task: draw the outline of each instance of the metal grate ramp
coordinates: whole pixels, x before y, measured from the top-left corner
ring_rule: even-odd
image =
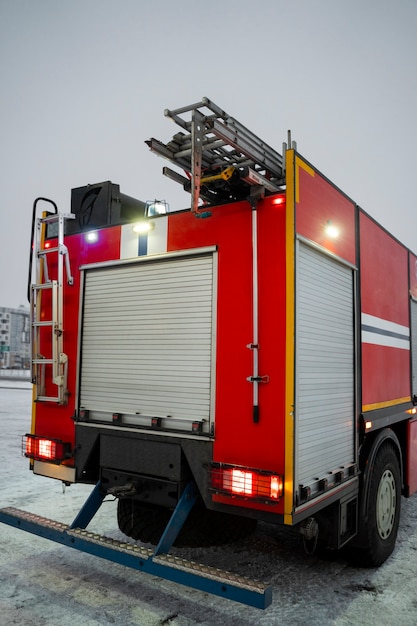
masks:
[[[0,522],[4,523],[47,539],[146,573],[254,607],[264,609],[272,603],[272,589],[267,584],[213,567],[200,564],[168,554],[156,554],[153,550],[107,537],[81,529],[71,529],[68,525],[11,507],[0,509]]]

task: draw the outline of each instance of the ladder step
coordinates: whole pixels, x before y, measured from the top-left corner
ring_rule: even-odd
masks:
[[[47,321],[38,321],[32,322],[32,327],[34,327],[53,326],[55,325],[55,321],[53,320],[49,320]]]
[[[40,358],[38,359],[32,359],[32,364],[39,364],[44,365],[49,364],[53,364],[57,362],[55,359]]]
[[[75,214],[69,213],[53,213],[55,214],[50,214],[45,217],[41,218],[38,218],[40,223],[48,224],[49,223],[54,223],[58,222],[60,217],[64,218],[64,220],[69,219],[75,219]]]
[[[59,252],[59,248],[57,247],[52,248],[40,249],[38,252],[38,256],[41,256],[47,254]]]
[[[238,586],[257,593],[264,593],[268,587],[267,583],[257,580],[253,580],[241,575],[217,568],[201,564],[191,561],[169,554],[162,554],[153,558],[154,562],[168,565],[171,567],[185,572],[202,574],[206,578],[226,585],[231,584]]]
[[[192,587],[196,589],[258,608],[265,609],[272,603],[272,588],[264,583],[213,567],[204,565],[166,554],[156,556],[154,552],[144,547],[130,544],[81,529],[74,529],[61,523],[11,507],[0,509],[0,522],[4,523],[73,548],[146,573]]]
[[[36,402],[54,402],[58,403],[61,401],[60,397],[56,396],[40,396],[38,395],[36,399]]]
[[[38,290],[43,290],[52,289],[54,285],[54,281],[51,281],[49,282],[37,284],[32,284],[31,287],[33,291]]]

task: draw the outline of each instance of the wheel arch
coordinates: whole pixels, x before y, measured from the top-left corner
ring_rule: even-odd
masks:
[[[360,458],[360,464],[362,471],[362,483],[360,503],[360,515],[363,520],[367,520],[367,514],[369,498],[370,480],[371,470],[374,464],[377,455],[381,447],[386,443],[390,443],[398,459],[400,471],[401,485],[403,485],[403,455],[401,445],[396,433],[390,428],[386,428],[376,433],[375,437],[366,441],[361,451]]]

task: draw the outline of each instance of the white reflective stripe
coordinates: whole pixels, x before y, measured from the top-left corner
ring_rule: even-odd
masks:
[[[163,253],[167,251],[167,244],[168,222],[168,216],[164,216],[156,218],[152,221],[155,227],[148,235],[148,254],[154,254]]]
[[[361,316],[362,328],[362,343],[365,343],[408,350],[410,349],[410,329],[407,327],[394,322],[368,314],[362,312]]]
[[[122,259],[133,258],[138,256],[138,234],[134,232],[132,224],[127,224],[122,226],[121,230],[120,253],[120,258]]]

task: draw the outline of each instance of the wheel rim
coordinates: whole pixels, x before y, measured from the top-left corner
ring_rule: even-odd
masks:
[[[386,469],[381,478],[378,489],[377,498],[376,517],[378,533],[382,539],[386,539],[390,534],[394,526],[396,507],[396,487],[394,475],[389,469]]]

